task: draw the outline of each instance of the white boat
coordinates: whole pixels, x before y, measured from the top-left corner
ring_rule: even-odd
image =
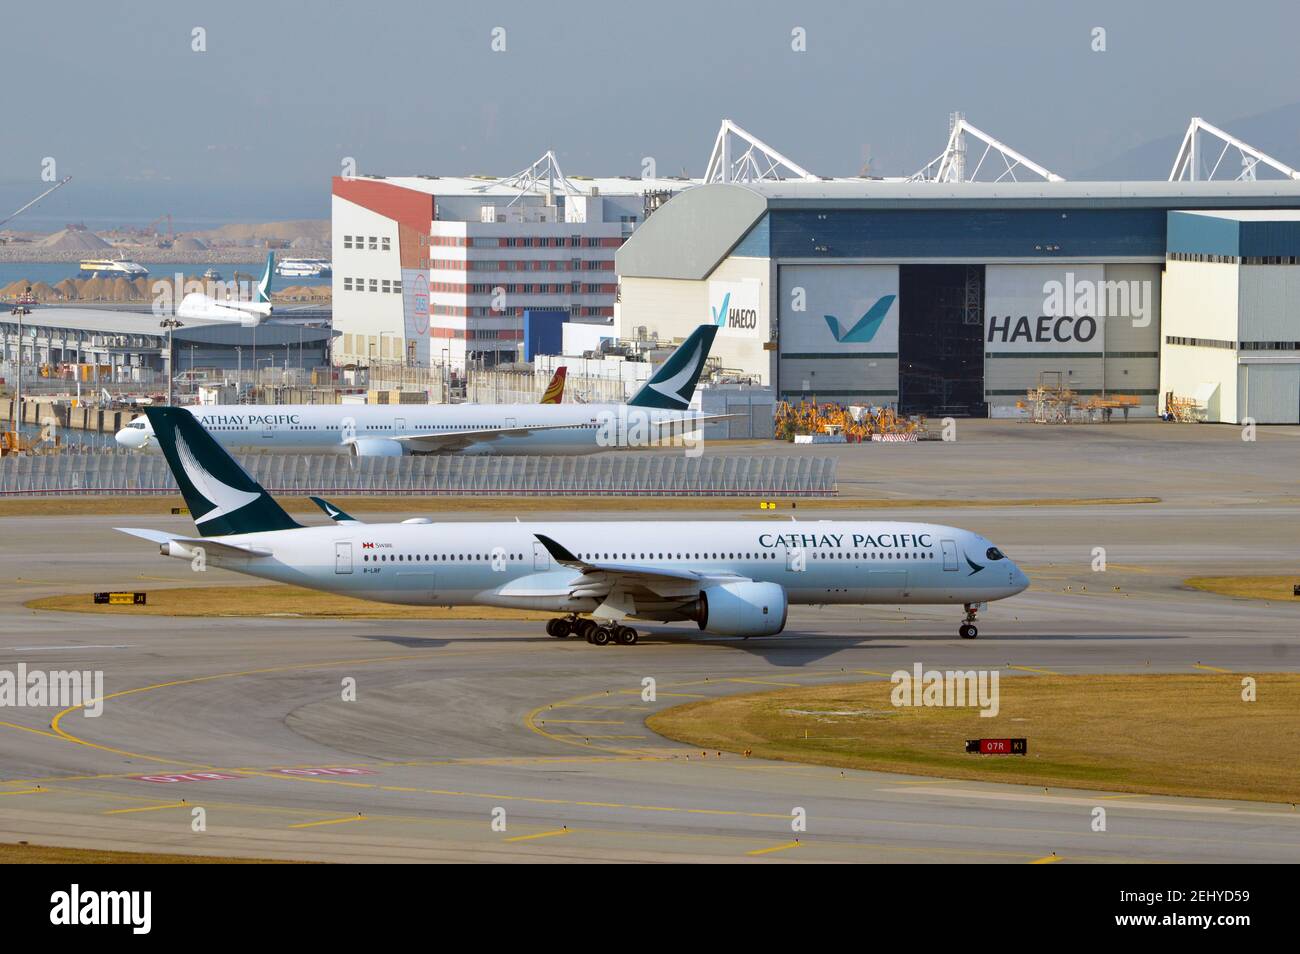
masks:
[[[87,259],[80,262],[81,277],[88,278],[100,277],[111,278],[123,277],[129,279],[141,278],[149,275],[148,269],[138,263],[108,259]]]
[[[285,277],[328,277],[332,275],[331,263],[320,259],[294,258],[286,258],[278,262],[276,266],[276,274]]]

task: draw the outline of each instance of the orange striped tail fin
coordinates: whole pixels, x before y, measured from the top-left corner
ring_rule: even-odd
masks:
[[[541,404],[558,404],[562,403],[566,377],[566,366],[560,366],[556,370],[540,401]]]

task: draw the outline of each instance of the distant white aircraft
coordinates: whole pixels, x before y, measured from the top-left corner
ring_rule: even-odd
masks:
[[[191,292],[185,295],[176,309],[176,316],[180,318],[226,321],[238,321],[243,327],[252,327],[262,324],[272,313],[272,305],[270,296],[272,277],[274,273],[274,253],[269,251],[263,276],[256,287],[256,295],[252,301],[244,301],[237,298],[225,299],[216,299],[202,292]]]
[[[209,430],[216,441],[233,452],[338,453],[361,457],[378,457],[449,453],[515,455],[579,455],[619,449],[656,447],[697,433],[701,424],[731,415],[706,415],[690,410],[693,395],[717,331],[715,324],[700,325],[677,349],[626,404],[563,404],[279,405],[196,405],[183,408]],[[115,435],[118,445],[136,450],[154,450],[157,446],[149,419],[142,414]],[[556,382],[547,391],[553,396]]]
[[[316,500],[334,522],[326,526],[302,527],[182,408],[150,408],[145,411],[199,532],[196,536],[147,529],[117,528],[159,545],[162,554],[257,577],[375,601],[413,605],[481,605],[556,612],[545,631],[558,639],[576,633],[595,644],[633,644],[639,638],[629,619],[694,622],[702,631],[729,636],[771,636],[785,629],[789,604],[916,604],[965,606],[959,636],[976,639],[976,613],[985,602],[1013,596],[1030,585],[1025,573],[984,536],[954,527],[906,521],[745,521],[433,522],[425,519],[365,525],[325,501]]]

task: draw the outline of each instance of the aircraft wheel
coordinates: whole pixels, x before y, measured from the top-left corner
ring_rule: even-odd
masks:
[[[546,621],[545,629],[547,634],[555,638],[564,638],[569,635],[567,621],[557,618]]]
[[[594,645],[601,646],[609,644],[611,635],[607,628],[600,626],[595,626],[588,640]]]
[[[959,629],[959,634],[962,639],[975,639],[978,635],[978,630],[973,624],[962,624]]]
[[[638,640],[638,636],[637,632],[634,628],[623,626],[617,628],[615,635],[615,641],[620,645],[628,646],[635,645]]]

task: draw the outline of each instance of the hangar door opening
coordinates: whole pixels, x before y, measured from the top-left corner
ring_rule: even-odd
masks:
[[[980,265],[904,265],[899,266],[899,408],[902,413],[936,416],[987,417],[987,408],[984,398],[984,352],[983,331],[984,267]]]

